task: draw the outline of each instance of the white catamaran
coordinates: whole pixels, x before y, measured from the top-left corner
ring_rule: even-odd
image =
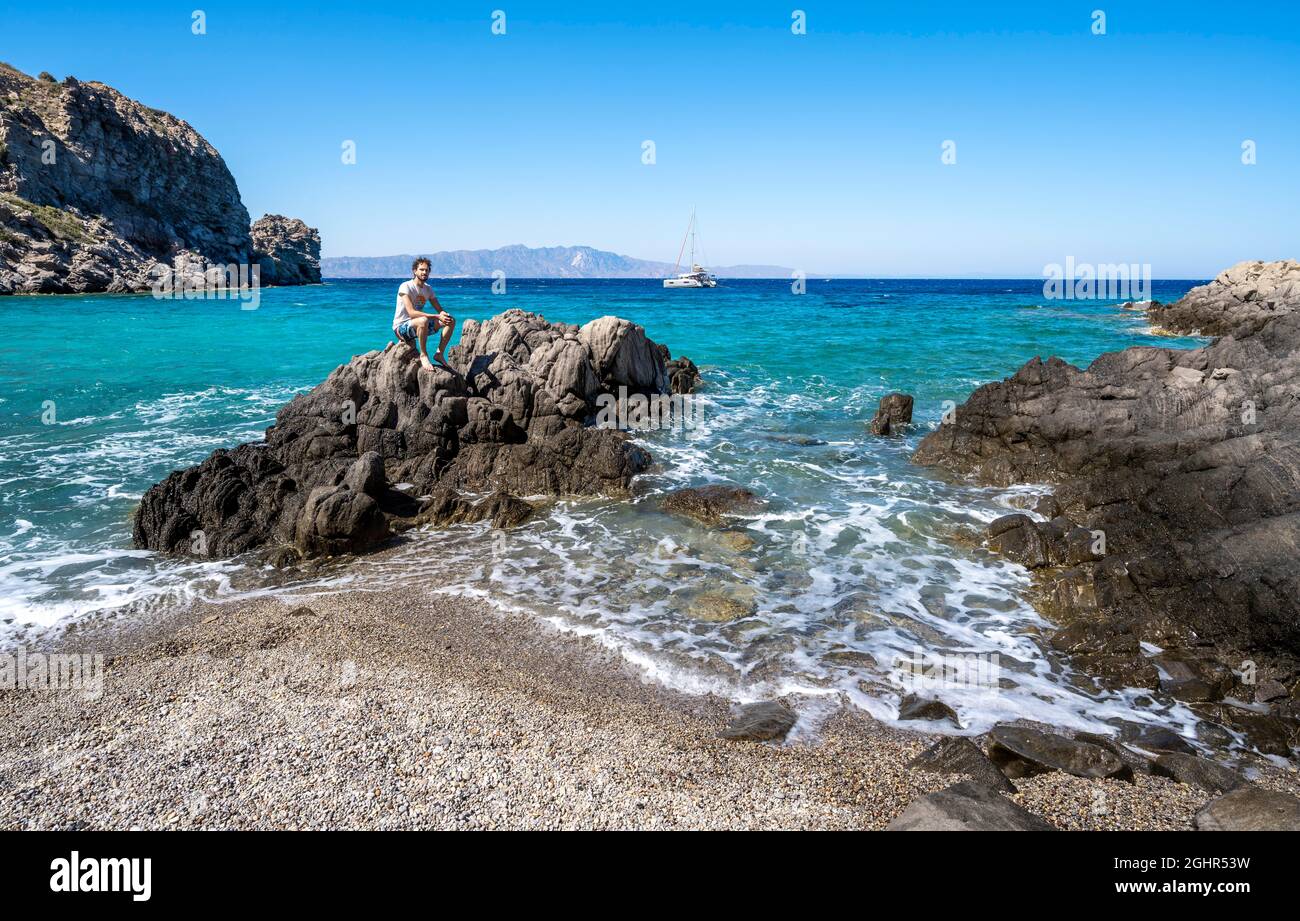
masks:
[[[711,288],[717,285],[716,278],[708,273],[701,265],[695,263],[696,233],[696,218],[693,210],[691,217],[678,259],[674,267],[674,273],[681,264],[681,257],[685,250],[686,240],[690,238],[691,248],[691,271],[684,273],[676,274],[671,278],[664,279],[663,284],[664,288]]]

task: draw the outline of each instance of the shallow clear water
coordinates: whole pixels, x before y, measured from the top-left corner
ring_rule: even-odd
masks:
[[[485,318],[513,306],[576,324],[609,313],[630,318],[705,370],[701,425],[642,437],[657,461],[632,502],[562,501],[524,527],[503,534],[481,525],[419,535],[406,548],[347,577],[347,586],[413,579],[416,559],[428,590],[478,595],[599,637],[663,681],[747,700],[775,692],[847,700],[891,720],[906,681],[896,663],[935,656],[997,658],[997,680],[949,681],[922,690],[951,704],[971,731],[1020,715],[1083,728],[1118,718],[1186,722],[1186,710],[1136,693],[1098,694],[1044,654],[1035,638],[1044,625],[1025,600],[1027,572],[959,539],[1035,489],[979,489],[912,466],[907,458],[950,401],[958,404],[980,383],[1007,376],[1032,356],[1053,354],[1084,365],[1102,352],[1138,344],[1192,346],[1196,340],[1151,336],[1141,315],[1101,302],[1045,302],[1040,281],[810,281],[803,296],[781,281],[735,281],[713,290],[663,290],[657,281],[513,281],[505,295],[491,295],[489,280],[436,282],[445,306],[460,318]],[[26,630],[107,607],[157,604],[275,590],[264,572],[235,561],[181,562],[130,549],[130,515],[142,491],[174,469],[198,462],[213,449],[260,437],[278,407],[351,356],[384,345],[397,281],[341,281],[318,287],[265,290],[255,311],[229,301],[168,302],[142,297],[7,298],[0,305],[0,629],[19,642]],[[748,486],[768,504],[735,524],[755,545],[739,552],[709,531],[658,512],[657,493],[714,481]],[[865,430],[879,397],[893,389],[916,395],[915,425],[900,438],[876,439]],[[719,592],[752,613],[727,623],[700,619],[701,592]],[[1172,301],[1195,282],[1156,282],[1154,297]]]

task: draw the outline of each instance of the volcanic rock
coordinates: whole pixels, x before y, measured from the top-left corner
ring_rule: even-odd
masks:
[[[1053,826],[997,793],[977,784],[964,782],[912,801],[900,816],[888,824],[886,831],[1055,831]]]
[[[1300,537],[1300,264],[1289,262],[1235,267],[1172,305],[1151,305],[1154,320],[1176,327],[1232,332],[1207,346],[1184,350],[1138,347],[1102,355],[1084,370],[1055,358],[1034,358],[1009,379],[978,388],[948,422],[923,439],[912,460],[969,475],[984,483],[1055,482],[1055,498],[1069,517],[1032,528],[1019,517],[989,542],[1038,569],[1052,615],[1070,622],[1087,617],[1123,621],[1138,639],[1162,646],[1204,647],[1231,669],[1249,658],[1290,673],[1300,655],[1300,568],[1294,564]],[[1051,534],[1062,527],[1065,556],[1059,558]],[[1083,534],[1100,537],[1083,546]],[[1223,691],[1217,679],[1209,690]]]
[[[886,436],[894,433],[900,425],[911,423],[914,401],[911,395],[895,392],[886,395],[879,402],[877,411],[869,426],[871,434]]]
[[[135,519],[135,545],[168,552],[230,556],[262,545],[293,546],[304,556],[360,552],[417,523],[451,523],[490,517],[498,528],[519,523],[533,511],[518,495],[627,495],[633,477],[649,465],[649,455],[619,430],[593,426],[597,398],[611,387],[661,394],[668,384],[658,352],[640,327],[609,316],[581,327],[548,323],[539,316],[513,310],[485,322],[465,321],[461,343],[448,353],[453,370],[423,371],[412,348],[396,344],[357,357],[335,369],[323,383],[282,408],[263,442],[218,451],[198,466],[175,472],[145,493]],[[496,493],[475,505],[458,492]],[[410,494],[431,496],[423,505],[392,483],[409,484]]]

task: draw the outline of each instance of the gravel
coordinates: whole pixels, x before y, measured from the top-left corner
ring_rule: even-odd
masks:
[[[109,653],[102,694],[93,700],[76,691],[0,691],[0,829],[125,828],[836,829],[884,828],[911,800],[961,779],[905,767],[936,737],[889,728],[854,709],[837,709],[815,721],[806,716],[785,744],[725,741],[718,736],[732,712],[724,700],[679,694],[652,683],[598,643],[548,629],[525,615],[500,613],[479,602],[419,593],[351,591],[307,597],[303,606],[272,599],[193,608],[146,627],[84,624],[59,639],[58,650]],[[1061,828],[1186,828],[1209,794],[1164,779],[1140,776],[1136,785],[1051,774],[1019,781],[1015,801]],[[1278,771],[1270,784],[1295,791],[1295,774]]]

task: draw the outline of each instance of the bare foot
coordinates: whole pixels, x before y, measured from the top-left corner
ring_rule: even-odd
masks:
[[[436,369],[430,361],[428,355],[421,355],[420,359],[422,367],[426,370],[432,371]]]
[[[433,356],[433,361],[449,369],[451,368],[446,361],[442,351],[437,351]]]

